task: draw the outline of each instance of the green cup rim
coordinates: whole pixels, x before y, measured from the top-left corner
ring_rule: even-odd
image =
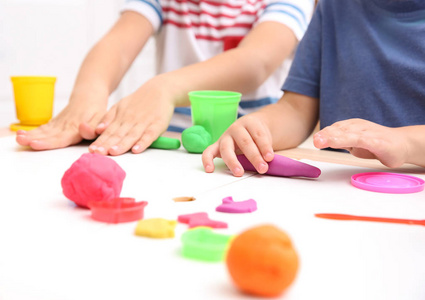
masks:
[[[191,101],[195,100],[195,101],[199,100],[206,101],[212,100],[214,101],[218,100],[220,101],[239,102],[241,98],[242,94],[238,92],[229,91],[215,90],[200,90],[198,91],[192,91],[188,93],[189,99]]]

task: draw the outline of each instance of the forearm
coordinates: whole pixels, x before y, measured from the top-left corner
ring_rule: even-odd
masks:
[[[254,90],[260,86],[294,50],[297,42],[295,37],[291,30],[282,24],[274,22],[266,22],[259,25],[247,36],[243,39],[238,47],[227,51],[208,60],[182,68],[178,70],[160,75],[159,79],[165,82],[175,96],[175,105],[179,106],[188,105],[187,93],[192,90],[214,89],[219,90],[230,90],[245,93]]]
[[[148,20],[136,13],[130,12],[125,12],[110,31],[90,50],[83,62],[77,76],[72,95],[75,98],[79,98],[78,96],[89,92],[110,95],[116,88],[126,72],[151,35],[153,29]]]
[[[272,138],[274,150],[281,150],[296,147],[306,139],[313,131],[318,121],[318,99],[313,98],[298,94],[287,92],[276,104],[270,105],[265,107],[256,113],[267,125],[270,130]]]
[[[425,125],[418,125],[416,126],[410,126],[397,128],[397,130],[401,131],[406,138],[407,156],[407,163],[409,163],[425,167]]]

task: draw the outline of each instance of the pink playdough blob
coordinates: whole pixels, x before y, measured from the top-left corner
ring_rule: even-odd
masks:
[[[68,170],[64,174],[61,181],[64,195],[79,206],[88,208],[88,203],[94,201],[105,201],[119,197],[126,174],[124,170],[111,158],[99,154],[85,153],[78,160],[74,162]]]
[[[320,176],[321,170],[318,168],[302,162],[295,160],[276,154],[275,153],[274,158],[271,162],[267,163],[269,167],[267,172],[265,174],[269,175],[287,177],[301,177],[316,178]],[[252,171],[256,172],[256,169],[254,167],[244,155],[238,155],[237,157],[239,161],[242,165],[244,169],[248,171]]]
[[[249,213],[257,210],[257,204],[255,200],[253,199],[242,201],[237,202],[233,201],[233,198],[229,196],[222,199],[222,204],[217,207],[216,211],[228,213]]]
[[[209,219],[208,214],[204,212],[199,212],[201,213],[197,213],[182,215],[178,216],[178,222],[188,224],[190,229],[191,228],[202,226],[213,228],[227,228],[228,224],[224,222],[218,221],[213,220]]]

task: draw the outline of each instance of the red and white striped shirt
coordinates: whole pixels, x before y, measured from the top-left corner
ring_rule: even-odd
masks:
[[[243,37],[247,35],[252,28],[263,21],[274,21],[282,23],[291,29],[297,38],[301,39],[309,23],[314,7],[314,0],[129,0],[124,4],[123,11],[129,10],[137,12],[146,17],[154,26],[157,50],[157,73],[164,73],[206,60],[219,54],[226,50],[236,47]],[[293,57],[289,57],[256,91],[243,95],[238,114],[242,115],[254,111],[263,106],[277,101],[282,96],[281,87],[288,72]],[[189,108],[177,108],[169,129],[179,131],[192,125]]]

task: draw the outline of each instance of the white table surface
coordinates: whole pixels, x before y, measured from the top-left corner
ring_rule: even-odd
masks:
[[[300,256],[300,267],[297,279],[281,299],[326,299],[425,300],[425,227],[417,226],[317,219],[313,213],[345,213],[370,216],[425,219],[425,192],[409,194],[391,194],[375,193],[357,189],[350,185],[350,175],[375,170],[365,168],[310,161],[305,161],[322,169],[322,175],[317,179],[282,178],[248,174],[241,178],[231,176],[225,166],[217,160],[218,170],[213,174],[206,174],[202,168],[200,155],[188,154],[183,148],[177,151],[149,150],[140,155],[127,154],[113,158],[127,173],[121,195],[150,202],[145,209],[145,218],[157,218],[176,219],[178,215],[204,211],[213,219],[228,222],[229,228],[215,231],[227,234],[237,234],[251,227],[267,223],[276,225],[290,235]],[[160,240],[134,236],[135,222],[112,225],[93,221],[88,210],[77,208],[62,195],[60,179],[67,168],[88,149],[83,145],[57,150],[38,152],[24,150],[16,145],[13,136],[0,138],[0,180],[3,197],[0,201],[0,300],[29,300],[142,299],[256,299],[240,294],[232,285],[224,263],[206,263],[183,258],[180,254],[181,245],[180,236],[188,229],[186,224],[177,224],[175,238]],[[214,212],[225,196],[232,196],[235,202],[254,198],[258,204],[257,212],[237,215]],[[176,204],[172,199],[178,196],[195,196],[197,201]],[[413,174],[424,179],[425,174]]]

